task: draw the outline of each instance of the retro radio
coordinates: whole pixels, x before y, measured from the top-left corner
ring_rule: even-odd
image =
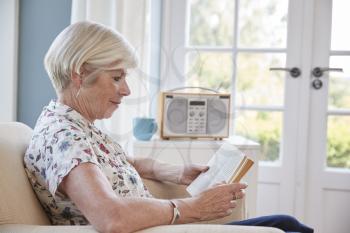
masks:
[[[229,136],[230,104],[230,94],[213,94],[191,93],[162,92],[161,96],[160,119],[160,135],[162,139],[177,138],[210,138],[221,139]]]

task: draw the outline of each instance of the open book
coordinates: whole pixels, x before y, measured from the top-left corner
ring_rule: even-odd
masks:
[[[215,184],[225,181],[226,183],[230,183],[239,182],[241,179],[247,172],[253,164],[254,162],[246,156],[234,146],[228,143],[224,143],[219,149],[213,156],[208,163],[209,168],[206,172],[199,175],[186,189],[192,196],[196,195]]]

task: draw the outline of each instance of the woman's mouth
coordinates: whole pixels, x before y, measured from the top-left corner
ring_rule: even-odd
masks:
[[[109,101],[112,103],[116,105],[118,105],[122,102],[118,101]]]

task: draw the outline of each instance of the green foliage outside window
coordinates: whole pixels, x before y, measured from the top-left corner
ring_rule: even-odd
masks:
[[[216,89],[220,87],[222,92],[231,92],[233,71],[236,75],[235,86],[236,104],[243,106],[250,105],[265,106],[283,106],[284,88],[284,73],[267,71],[269,67],[285,67],[285,54],[253,53],[239,53],[234,62],[230,52],[202,52],[199,48],[197,52],[188,52],[186,59],[186,67],[187,85],[194,86],[201,86]],[[264,1],[246,0],[240,2],[237,45],[246,48],[257,48],[261,47],[282,48],[286,46],[286,33],[287,17],[285,12],[287,1],[268,0]],[[234,14],[235,7],[233,0],[190,0],[189,46],[233,47]],[[274,161],[279,160],[283,116],[283,112],[243,111],[238,111],[235,117],[235,133],[246,137],[260,143],[262,155],[261,160]],[[334,167],[350,168],[350,117],[336,117],[328,116],[327,166]],[[329,103],[330,108],[350,108],[350,97],[349,80],[341,80],[335,81],[330,78]],[[335,64],[330,67],[337,67]]]
[[[235,115],[235,126],[236,134],[243,136],[259,143],[261,147],[261,155],[260,160],[271,161],[278,160],[280,151],[280,144],[282,120],[282,115],[280,112],[244,111],[237,111]]]
[[[327,166],[331,167],[350,168],[350,117],[334,116],[330,116],[328,119],[328,142],[327,149],[328,153],[327,158]]]

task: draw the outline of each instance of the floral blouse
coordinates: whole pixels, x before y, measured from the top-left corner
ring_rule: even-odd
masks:
[[[51,101],[43,110],[35,126],[31,142],[25,154],[24,159],[25,169],[37,196],[53,224],[62,225],[81,225],[90,224],[70,199],[65,195],[56,190],[64,177],[75,167],[82,163],[90,163],[94,164],[100,168],[107,178],[116,194],[122,197],[151,197],[135,168],[127,161],[126,156],[120,145],[115,142],[106,134],[101,131],[82,117],[78,112],[71,108],[55,101]]]

